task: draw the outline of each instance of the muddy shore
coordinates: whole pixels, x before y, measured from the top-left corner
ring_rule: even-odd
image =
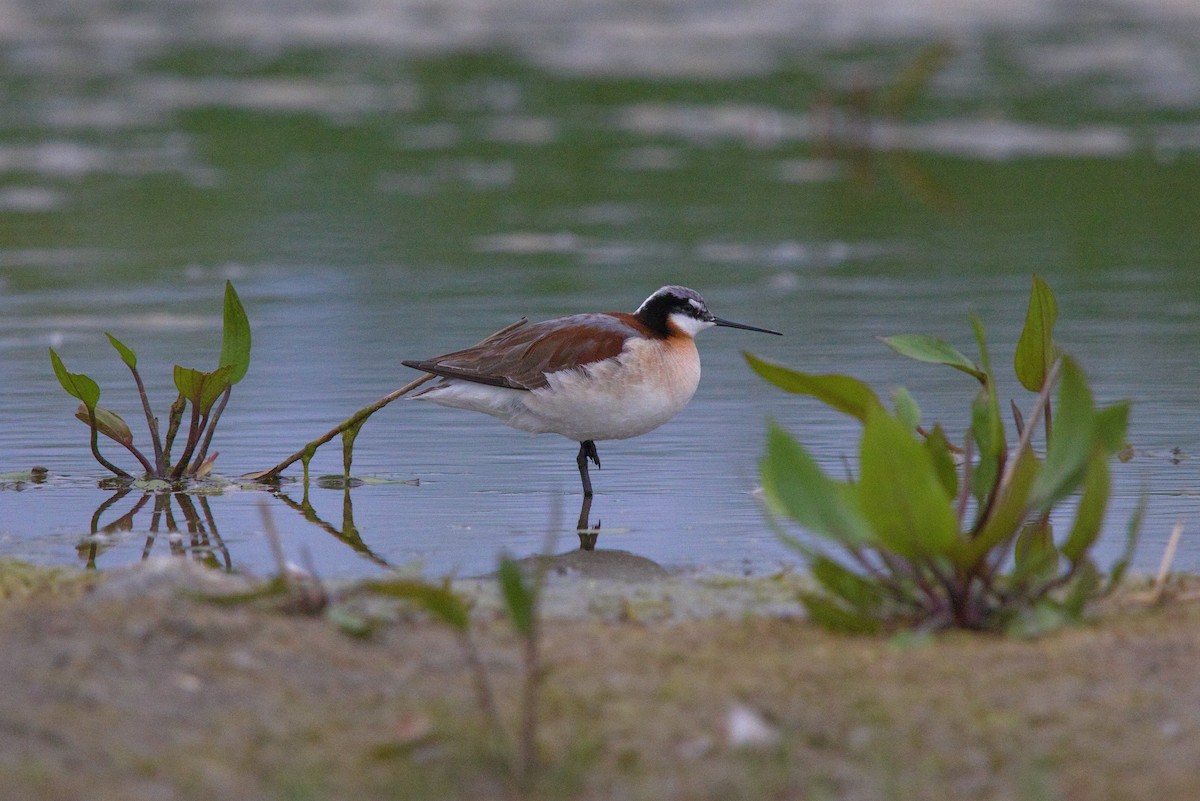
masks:
[[[830,635],[788,612],[789,576],[753,580],[651,576],[600,578],[567,573],[553,580],[547,598],[538,775],[532,785],[518,788],[485,730],[458,642],[445,628],[412,611],[393,608],[368,636],[351,636],[335,614],[291,614],[270,603],[216,604],[201,596],[231,591],[241,579],[199,573],[179,561],[105,578],[6,565],[0,590],[0,785],[4,799],[394,799],[417,798],[750,799],[1160,799],[1200,797],[1200,605],[1176,601],[1154,608],[1128,600],[1098,609],[1092,623],[1028,640],[976,635],[853,637]],[[474,631],[506,721],[516,720],[521,661],[511,630],[479,588]]]

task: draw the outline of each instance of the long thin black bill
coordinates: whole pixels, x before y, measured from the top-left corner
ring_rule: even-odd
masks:
[[[712,322],[718,326],[728,327],[747,330],[776,335],[782,335],[781,332],[730,321],[720,318],[714,316]]]

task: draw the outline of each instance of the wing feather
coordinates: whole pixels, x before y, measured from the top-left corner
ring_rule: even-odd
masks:
[[[619,355],[630,336],[655,337],[652,332],[631,315],[622,313],[587,313],[524,325],[472,347],[426,360],[402,362],[406,366],[445,377],[522,390],[538,389],[548,385],[547,374],[583,366]]]

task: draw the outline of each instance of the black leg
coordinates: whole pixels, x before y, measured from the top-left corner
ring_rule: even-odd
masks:
[[[585,497],[591,497],[593,493],[592,487],[589,476],[587,462],[589,459],[595,463],[598,468],[600,467],[600,462],[594,441],[590,440],[581,442],[579,452],[577,456],[577,463],[581,477]]]
[[[582,502],[577,527],[577,533],[579,537],[581,550],[594,550],[598,537],[600,525],[599,520],[594,528],[590,527],[589,518],[592,502],[592,496],[584,495]]]

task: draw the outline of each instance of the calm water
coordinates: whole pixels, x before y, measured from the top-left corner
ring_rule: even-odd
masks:
[[[113,500],[45,355],[52,344],[72,370],[90,374],[140,435],[133,384],[102,333],[110,330],[136,349],[153,403],[163,411],[173,398],[172,364],[211,368],[219,351],[221,286],[234,280],[254,327],[253,361],[216,434],[217,471],[230,476],[266,467],[414,376],[398,362],[460,348],[523,315],[536,319],[585,310],[630,310],[662,283],[684,283],[702,292],[717,315],[785,331],[783,338],[719,329],[699,337],[705,375],[693,403],[675,421],[638,440],[602,444],[591,522],[602,521],[599,548],[624,548],[669,567],[767,571],[794,560],[777,544],[753,495],[766,418],[781,420],[834,472],[857,451],[858,427],[814,403],[766,388],[742,364],[742,348],[813,372],[847,371],[883,390],[906,383],[932,418],[961,433],[972,385],[965,376],[896,358],[872,337],[901,332],[934,332],[973,353],[967,314],[985,319],[998,362],[1011,360],[1032,272],[1047,277],[1060,299],[1059,341],[1082,360],[1102,401],[1133,397],[1133,461],[1115,468],[1117,495],[1100,562],[1111,561],[1142,486],[1151,496],[1139,565],[1152,569],[1175,519],[1188,527],[1177,566],[1200,569],[1197,388],[1200,346],[1200,14],[1187,3],[1039,13],[949,4],[930,20],[920,6],[816,3],[588,4],[562,12],[515,0],[483,15],[470,4],[211,2],[188,4],[49,2],[25,13],[0,11],[0,474],[46,466],[49,480],[0,489],[0,552],[46,563],[123,564],[178,549],[262,573],[271,568],[259,508],[264,499],[293,559],[306,548],[324,575],[364,575],[385,564],[464,574],[490,570],[501,548],[522,556],[540,548],[557,508],[566,550],[580,502],[573,442],[512,431],[481,415],[399,401],[372,418],[357,441],[354,474],[385,480],[344,492],[312,485],[307,519],[299,483],[285,487],[286,500],[248,489],[193,501],[198,531],[177,503],[158,522],[136,493]],[[888,89],[936,42],[953,47],[926,87],[891,113]],[[327,446],[313,460],[313,475],[341,472],[341,450]]]

